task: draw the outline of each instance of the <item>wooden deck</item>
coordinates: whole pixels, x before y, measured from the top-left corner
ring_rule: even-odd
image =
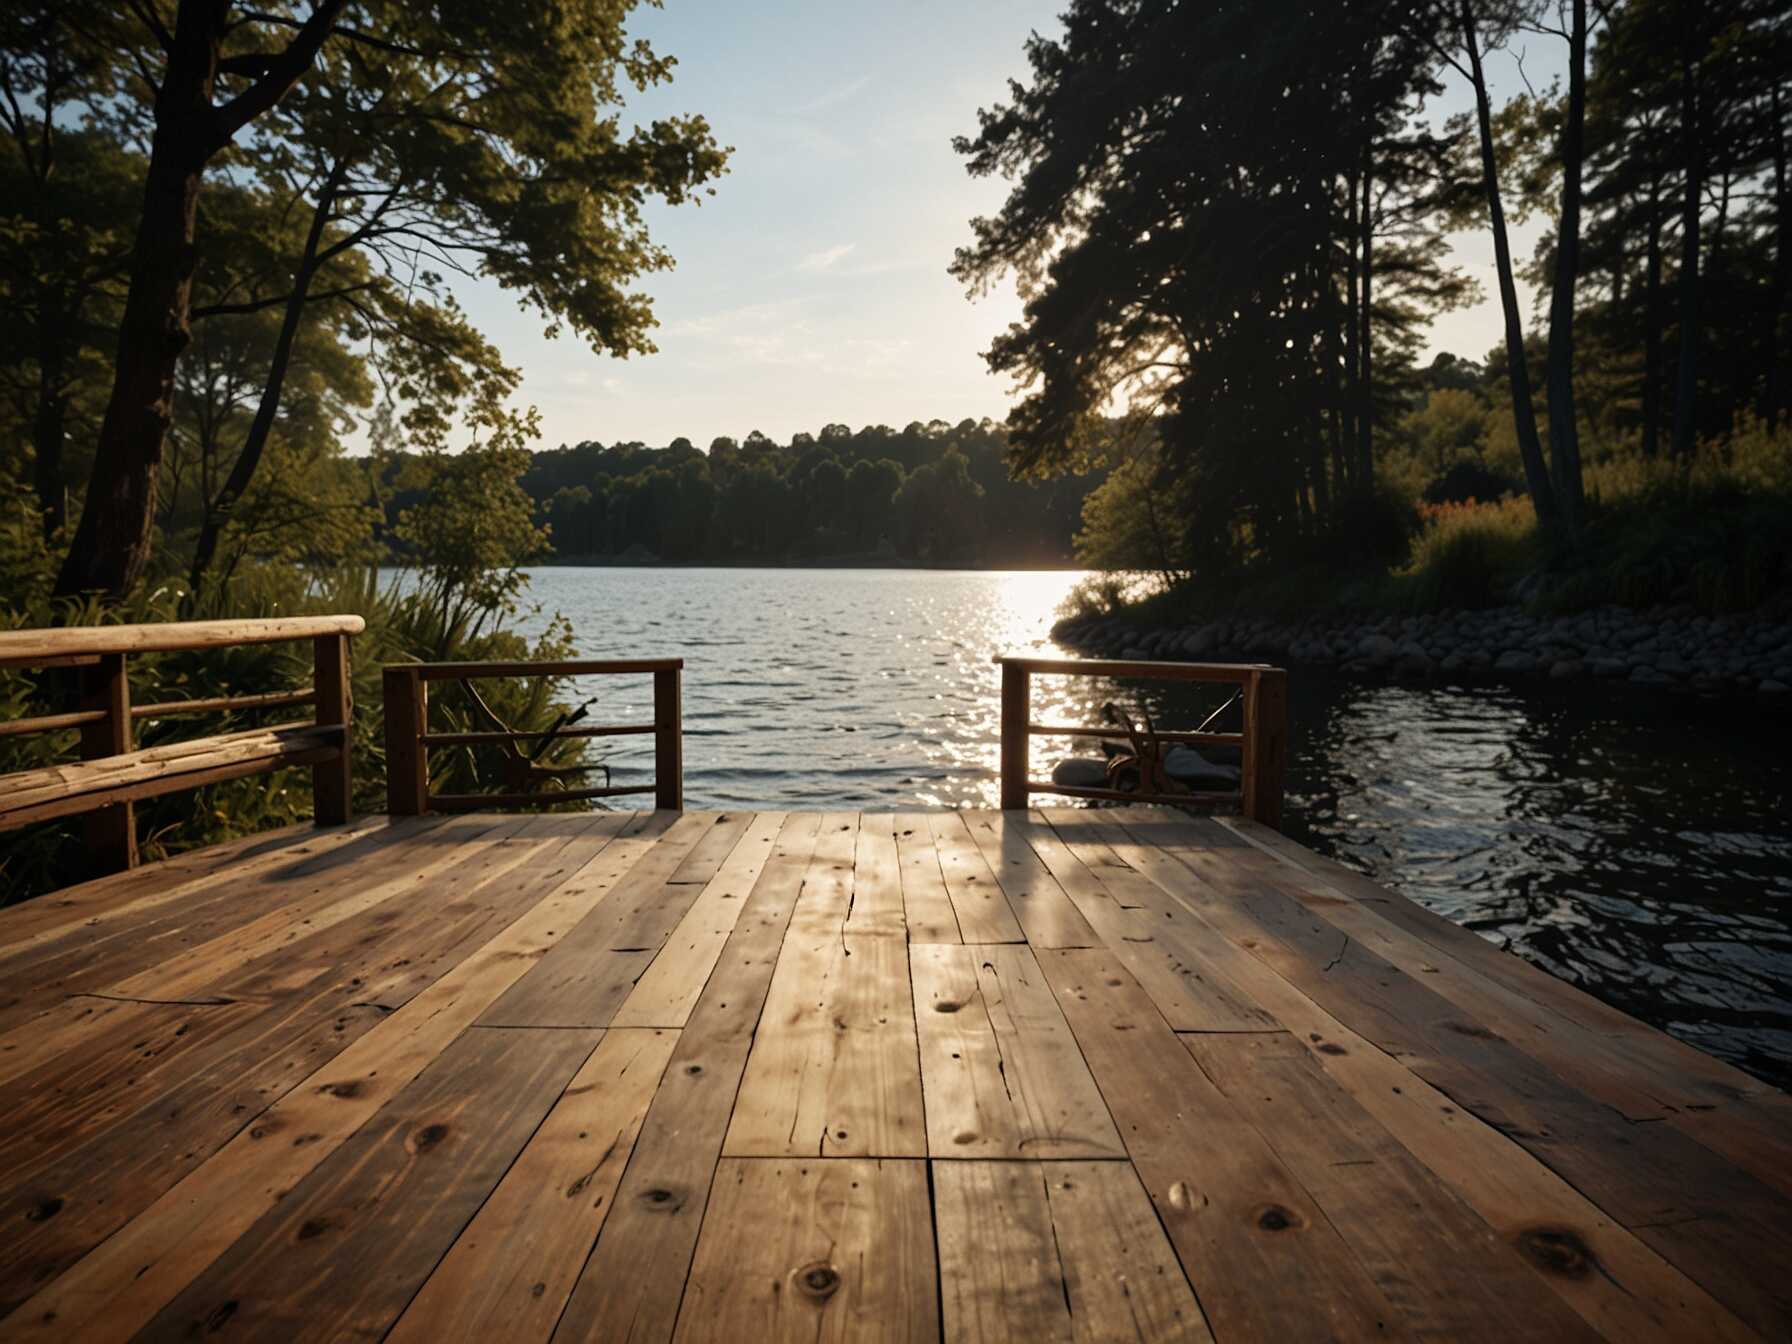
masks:
[[[0,1336],[9,1339],[929,1340],[1792,1339],[1792,1105],[1785,1096],[1631,1019],[1258,826],[1133,809],[876,815],[662,813],[402,819],[264,838],[119,875],[0,913]]]

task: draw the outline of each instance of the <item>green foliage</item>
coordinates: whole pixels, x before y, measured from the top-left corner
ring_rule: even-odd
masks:
[[[837,424],[779,445],[764,434],[718,439],[705,454],[682,438],[662,449],[631,442],[583,444],[536,453],[523,480],[560,556],[575,560],[760,563],[827,559],[1029,566],[1069,561],[1076,517],[1098,474],[1041,482],[1013,480],[1004,463],[1008,437],[990,421],[912,423],[901,431],[875,424],[855,432]]]
[[[976,529],[983,489],[970,478],[966,456],[952,449],[938,460],[924,464],[908,475],[892,501],[898,529],[898,550],[905,556],[934,563],[973,559],[981,550]]]
[[[1410,562],[1398,574],[1405,600],[1419,610],[1480,609],[1508,601],[1514,586],[1537,566],[1542,555],[1535,516],[1527,500],[1515,498],[1483,505],[1473,503],[1436,505],[1425,510],[1425,526],[1413,544]]]
[[[1082,525],[1075,540],[1078,563],[1090,568],[1105,570],[1153,570],[1168,580],[1186,578],[1188,570],[1179,553],[1181,538],[1178,501],[1169,493],[1155,452],[1149,452],[1120,463],[1084,501]]]
[[[1410,498],[1385,483],[1369,490],[1354,490],[1333,504],[1318,554],[1352,570],[1366,568],[1385,569],[1398,564],[1406,557],[1421,519]]]
[[[1370,429],[1396,409],[1430,315],[1468,300],[1473,286],[1446,264],[1439,210],[1463,184],[1448,137],[1424,131],[1415,114],[1436,85],[1428,40],[1438,12],[1425,4],[1176,3],[1075,0],[1064,15],[1064,36],[1029,41],[1030,82],[1013,84],[1009,103],[980,112],[978,134],[954,142],[973,176],[1004,175],[1013,185],[999,213],[972,221],[973,244],[959,251],[952,271],[974,290],[1012,272],[1027,300],[1023,319],[994,341],[986,359],[1027,389],[1009,418],[1012,464],[1045,475],[1106,457],[1106,414],[1117,399],[1156,421],[1158,490],[1179,500],[1175,539],[1162,549],[1207,576],[1254,563],[1325,533],[1331,503],[1371,485]]]
[[[547,533],[534,524],[532,502],[518,482],[528,460],[527,451],[511,443],[472,445],[455,454],[432,454],[409,460],[410,484],[422,494],[419,502],[401,512],[392,534],[396,544],[416,563],[419,585],[449,630],[465,626],[467,636],[479,635],[487,619],[510,612],[526,581],[520,565],[546,547]]]

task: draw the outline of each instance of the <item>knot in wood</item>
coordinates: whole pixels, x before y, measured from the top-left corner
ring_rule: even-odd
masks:
[[[817,1261],[798,1269],[793,1276],[796,1286],[803,1295],[816,1302],[825,1302],[838,1290],[840,1282],[838,1272],[826,1261]]]
[[[426,1153],[442,1142],[449,1134],[449,1126],[441,1123],[432,1123],[421,1128],[414,1134],[411,1145],[413,1153],[420,1154]]]
[[[1283,1206],[1271,1204],[1262,1209],[1258,1214],[1257,1225],[1265,1231],[1278,1232],[1295,1228],[1301,1224],[1297,1215]]]
[[[54,1217],[63,1209],[64,1203],[62,1198],[53,1196],[40,1199],[28,1210],[25,1216],[27,1221],[35,1223],[45,1222]]]
[[[1544,1225],[1528,1228],[1519,1233],[1517,1240],[1521,1251],[1534,1265],[1547,1272],[1575,1280],[1588,1278],[1596,1263],[1596,1257],[1578,1233],[1566,1227]]]
[[[682,1206],[683,1200],[678,1194],[671,1190],[660,1187],[654,1187],[643,1192],[639,1198],[642,1205],[652,1211],[665,1212],[675,1212]]]

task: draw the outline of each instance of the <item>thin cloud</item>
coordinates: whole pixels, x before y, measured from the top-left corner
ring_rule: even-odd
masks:
[[[825,92],[809,101],[788,109],[784,115],[796,117],[809,116],[836,106],[852,98],[865,89],[871,82],[871,75],[864,75],[846,84]]]
[[[796,270],[808,272],[819,272],[828,270],[855,250],[856,243],[846,243],[805,255],[798,263]]]

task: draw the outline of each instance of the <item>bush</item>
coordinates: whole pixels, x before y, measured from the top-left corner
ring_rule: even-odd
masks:
[[[1515,498],[1482,504],[1470,499],[1460,504],[1421,505],[1424,526],[1412,548],[1411,560],[1398,574],[1411,602],[1422,609],[1480,609],[1506,601],[1512,586],[1539,563],[1541,552],[1534,514],[1527,499]]]
[[[1324,558],[1344,566],[1354,568],[1369,565],[1386,568],[1400,564],[1407,556],[1422,519],[1409,496],[1382,484],[1376,488],[1343,497],[1334,504],[1323,541]]]
[[[1522,492],[1522,485],[1479,461],[1464,460],[1457,462],[1427,485],[1422,493],[1423,502],[1431,505],[1472,503],[1479,500],[1499,500]]]

